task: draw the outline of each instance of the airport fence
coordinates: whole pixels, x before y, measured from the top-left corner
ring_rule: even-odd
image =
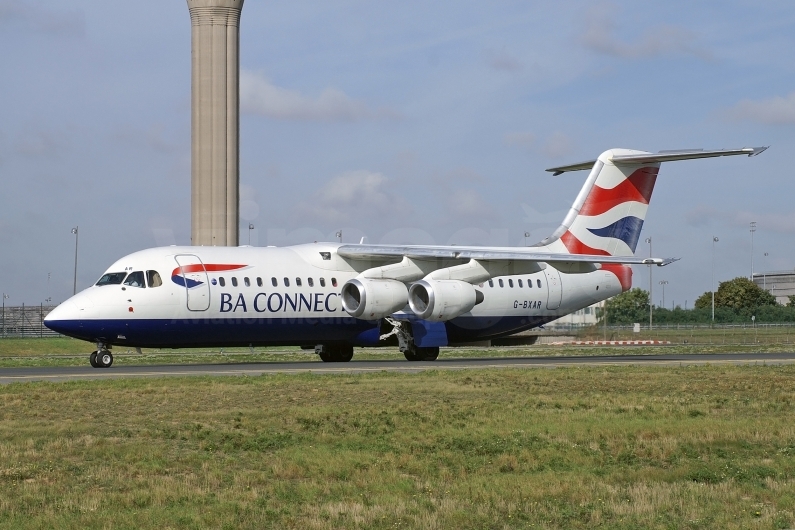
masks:
[[[23,304],[22,306],[3,306],[0,318],[0,338],[34,338],[55,337],[60,335],[43,325],[44,318],[56,307],[51,305],[45,306],[41,304],[38,306],[27,306]]]
[[[714,345],[784,344],[795,344],[795,323],[790,322],[774,323],[718,324],[712,326],[705,324],[678,324],[654,325],[650,328],[647,324],[641,325],[637,332],[633,325],[599,326],[582,327],[571,332],[580,340],[614,340],[618,341],[637,340],[653,340],[668,341],[675,344]],[[560,332],[560,327],[554,328]]]

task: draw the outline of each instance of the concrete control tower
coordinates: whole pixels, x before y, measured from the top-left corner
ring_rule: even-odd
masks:
[[[239,232],[239,23],[243,0],[187,0],[192,26],[192,95],[191,219],[191,245],[222,246],[238,246]]]

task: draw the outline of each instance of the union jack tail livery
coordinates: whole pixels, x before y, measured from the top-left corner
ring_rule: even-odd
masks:
[[[602,154],[595,163],[585,184],[560,228],[558,251],[580,254],[619,256],[633,256],[635,251],[661,163],[641,163],[616,165],[610,160],[613,156],[622,155],[645,154],[641,152],[623,149],[613,149]]]
[[[661,162],[742,154],[754,156],[764,151],[766,147],[737,149],[660,151],[656,153],[625,149],[613,149],[603,152],[596,160],[549,169],[556,175],[569,171],[590,169],[589,176],[562,224],[554,233],[539,244],[557,252],[576,254],[616,256],[634,256]]]

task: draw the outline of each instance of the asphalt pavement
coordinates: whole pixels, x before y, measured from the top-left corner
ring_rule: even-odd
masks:
[[[618,366],[622,365],[657,366],[674,366],[716,364],[730,364],[737,365],[760,364],[774,365],[795,363],[795,353],[766,353],[646,355],[543,357],[468,358],[464,359],[441,359],[431,362],[413,362],[398,360],[383,360],[353,361],[346,363],[300,362],[276,362],[166,365],[128,365],[121,363],[105,369],[96,369],[88,366],[49,367],[0,368],[0,384],[34,381],[61,381],[140,377],[215,376],[256,376],[265,374],[292,373],[342,374],[384,372],[398,372],[415,373],[427,370],[453,370],[509,368],[553,368],[571,366]]]

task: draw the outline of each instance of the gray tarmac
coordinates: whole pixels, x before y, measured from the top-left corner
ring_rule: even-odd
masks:
[[[397,360],[353,361],[346,363],[301,362],[271,362],[247,363],[171,365],[131,365],[119,364],[107,369],[96,369],[89,366],[53,367],[0,368],[0,384],[34,381],[66,381],[142,377],[227,376],[257,376],[265,374],[292,374],[305,373],[328,374],[348,374],[382,372],[395,372],[416,373],[427,370],[455,370],[513,368],[552,368],[572,366],[619,366],[626,365],[649,366],[678,366],[711,364],[750,365],[778,365],[795,363],[795,353],[747,353],[725,354],[639,355],[564,357],[527,357],[442,359],[432,362],[412,362]]]

